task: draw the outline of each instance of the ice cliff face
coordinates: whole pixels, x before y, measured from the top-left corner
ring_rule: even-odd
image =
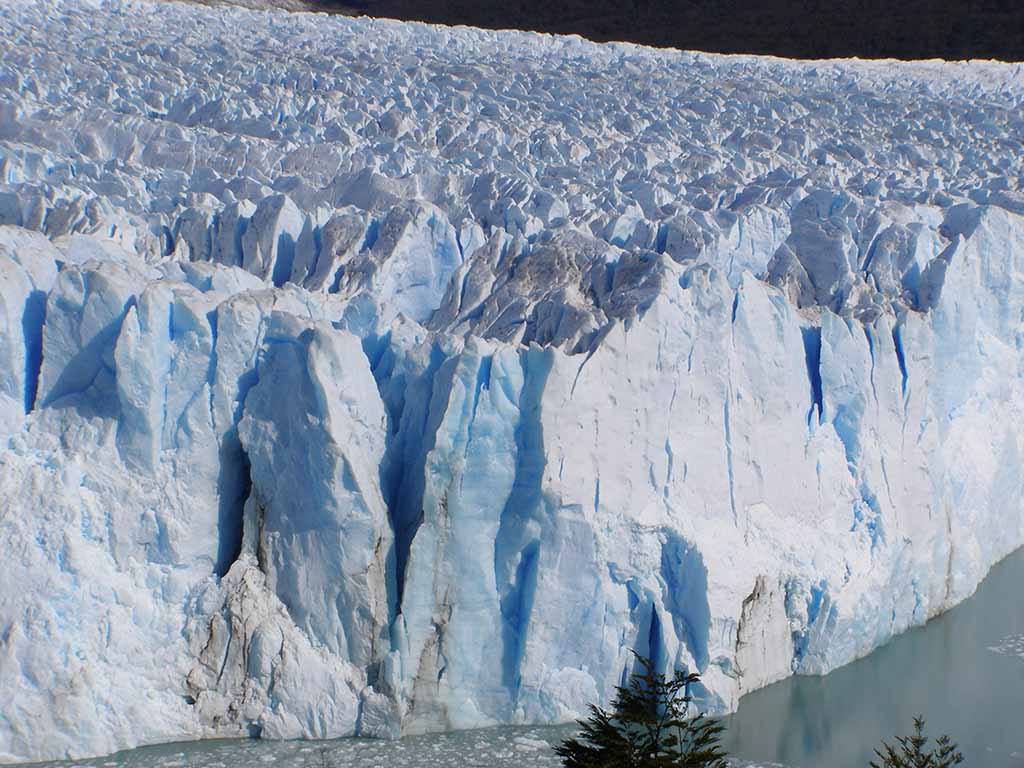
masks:
[[[0,9],[0,585],[0,762],[89,755],[162,740],[254,734],[270,737],[382,736],[501,723],[567,721],[610,694],[631,666],[630,648],[703,676],[702,705],[725,712],[746,692],[793,673],[823,673],[969,596],[992,563],[1024,542],[1022,454],[1024,266],[1022,69],[1000,64],[797,63],[593,45],[577,39],[115,0],[14,0]]]

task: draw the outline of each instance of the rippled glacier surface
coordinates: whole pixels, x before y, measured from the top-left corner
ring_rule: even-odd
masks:
[[[595,44],[576,38],[129,0],[10,0],[0,3],[0,521],[0,762],[90,757],[150,743],[256,735],[269,739],[409,736],[502,725],[562,725],[610,698],[640,651],[662,668],[701,672],[700,704],[718,715],[734,710],[742,696],[791,675],[832,671],[968,598],[993,564],[1024,543],[1024,180],[1022,67],[997,63],[792,62]]]

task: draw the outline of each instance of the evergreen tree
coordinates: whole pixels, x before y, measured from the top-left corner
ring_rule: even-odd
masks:
[[[963,757],[955,743],[945,734],[936,739],[934,749],[926,750],[929,739],[924,733],[925,721],[920,716],[914,718],[914,734],[910,736],[898,737],[896,746],[883,742],[882,750],[875,750],[876,755],[883,761],[879,764],[873,761],[870,764],[871,768],[951,768],[963,762]]]
[[[726,768],[725,753],[720,749],[719,736],[724,727],[700,714],[689,718],[692,697],[687,692],[690,686],[699,682],[699,675],[676,671],[670,679],[655,670],[650,660],[635,654],[642,669],[632,675],[628,685],[617,688],[610,712],[592,704],[589,719],[580,722],[581,737],[568,739],[555,749],[567,768]]]

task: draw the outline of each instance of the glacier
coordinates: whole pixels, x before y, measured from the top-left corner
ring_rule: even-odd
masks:
[[[743,694],[792,674],[824,674],[966,599],[997,560],[1024,544],[1024,383],[1024,68],[992,62],[811,62],[666,51],[533,34],[134,0],[10,0],[0,8],[0,656],[0,762],[86,757],[163,741],[219,737],[386,737],[494,725],[568,722],[611,694],[631,668],[633,647],[661,666],[700,672],[699,704],[710,713],[732,711]]]

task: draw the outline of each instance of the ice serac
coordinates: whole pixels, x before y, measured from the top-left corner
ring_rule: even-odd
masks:
[[[281,738],[379,737],[499,724],[566,722],[611,697],[641,652],[661,668],[700,672],[699,704],[711,712],[730,711],[743,694],[792,674],[824,674],[967,598],[996,561],[1024,543],[1024,385],[1024,171],[1021,68],[998,64],[819,62],[708,56],[554,37],[128,0],[14,0],[0,7],[0,500],[0,762],[83,757],[161,741],[237,736]]]
[[[255,386],[247,394],[239,433],[250,467],[253,488],[246,505],[244,549],[257,554],[269,586],[287,607],[296,624],[335,655],[363,669],[377,663],[385,652],[390,592],[394,591],[392,536],[378,477],[387,434],[385,411],[358,338],[335,330],[328,322],[310,326],[289,314],[274,312],[269,318]]]

